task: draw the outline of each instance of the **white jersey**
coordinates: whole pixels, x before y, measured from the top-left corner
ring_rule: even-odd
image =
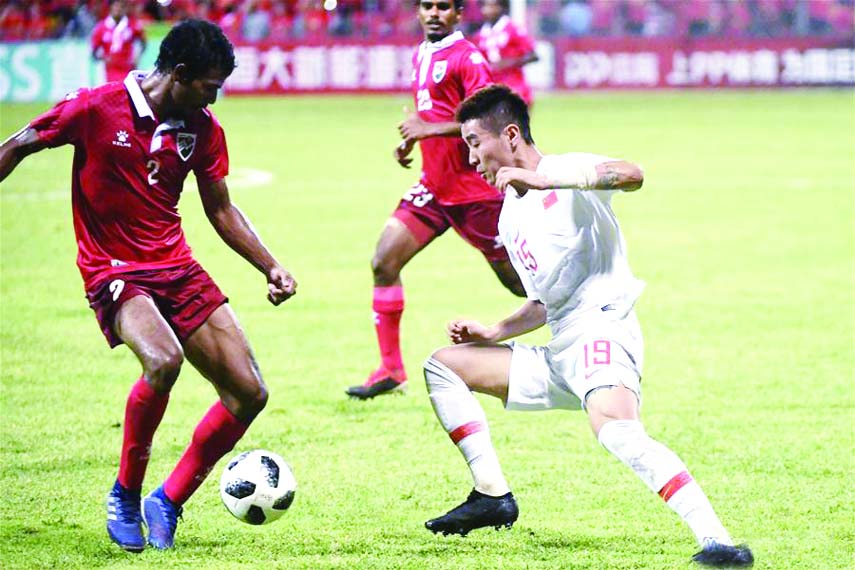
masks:
[[[547,310],[547,322],[555,335],[568,328],[586,311],[593,309],[629,312],[644,288],[644,283],[633,276],[628,263],[625,243],[610,202],[615,191],[585,191],[565,189],[530,191],[521,197],[512,189],[507,190],[499,221],[498,228],[511,260],[525,287],[529,299],[541,301]],[[543,156],[536,171],[550,179],[568,179],[567,173],[615,159],[583,153]]]

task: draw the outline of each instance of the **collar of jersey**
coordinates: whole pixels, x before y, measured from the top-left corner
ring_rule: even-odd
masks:
[[[124,16],[118,23],[112,17],[112,16],[108,16],[105,20],[105,26],[109,29],[119,27],[120,23],[124,25],[119,29],[122,29],[128,25],[128,17]]]
[[[134,70],[127,75],[124,81],[124,85],[130,96],[138,116],[141,118],[149,117],[153,120],[156,120],[154,113],[147,102],[139,84],[137,79],[144,79],[149,73],[145,71]]]
[[[464,39],[463,33],[461,31],[457,31],[436,42],[429,42],[425,41],[424,44],[427,50],[434,52],[440,51],[453,45],[457,42]]]

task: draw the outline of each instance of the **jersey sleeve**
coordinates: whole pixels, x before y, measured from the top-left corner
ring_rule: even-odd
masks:
[[[460,76],[465,98],[470,96],[479,90],[494,83],[488,63],[482,53],[473,47],[473,49],[461,55],[460,66]]]
[[[216,182],[223,179],[228,175],[229,167],[228,153],[225,135],[221,126],[215,118],[211,116],[212,124],[204,142],[203,151],[193,170],[199,184],[206,184]]]
[[[145,42],[146,40],[145,30],[141,22],[135,20],[133,23],[133,34],[135,39]]]
[[[521,56],[522,56],[535,51],[535,46],[533,42],[526,32],[524,28],[515,25],[513,26],[512,41],[515,47],[515,51]]]
[[[102,24],[100,23],[95,26],[92,32],[90,38],[90,49],[93,53],[100,47],[101,43],[101,38],[103,34],[102,29]]]
[[[38,133],[39,139],[51,148],[57,147],[66,144],[74,144],[82,140],[89,97],[89,89],[82,89],[70,93],[61,101],[48,111],[29,122],[29,127],[34,129]]]

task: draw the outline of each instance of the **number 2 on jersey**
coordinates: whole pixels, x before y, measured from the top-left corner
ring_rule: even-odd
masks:
[[[146,167],[148,174],[147,180],[150,185],[156,185],[159,181],[157,175],[161,165],[156,159],[152,159],[147,162]]]

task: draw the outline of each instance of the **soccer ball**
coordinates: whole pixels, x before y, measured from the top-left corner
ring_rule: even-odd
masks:
[[[231,460],[224,470],[220,480],[220,494],[223,502],[230,513],[243,522],[255,525],[267,524],[280,518],[293,502],[297,486],[295,478],[288,464],[277,454],[264,450],[254,450],[242,453]]]

